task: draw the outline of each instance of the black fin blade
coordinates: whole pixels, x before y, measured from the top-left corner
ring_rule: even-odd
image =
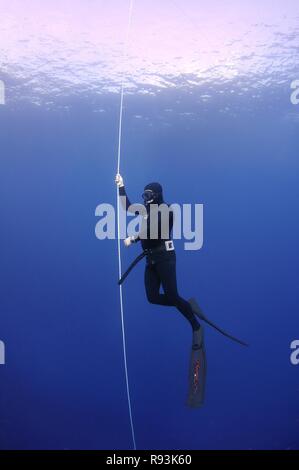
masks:
[[[192,408],[198,408],[202,406],[204,402],[206,381],[206,370],[207,368],[205,350],[202,348],[199,349],[192,349],[191,352],[189,370],[189,384],[188,395],[186,405]]]
[[[191,298],[193,299],[188,300],[194,312],[200,319],[204,321],[223,335],[232,340],[244,346],[249,346],[249,344],[243,341],[228,333],[211,321],[204,315],[197,303],[195,299]]]

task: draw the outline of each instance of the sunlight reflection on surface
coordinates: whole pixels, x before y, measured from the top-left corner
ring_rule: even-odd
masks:
[[[84,3],[79,1],[69,2],[65,0],[40,3],[34,0],[24,3],[19,0],[1,1],[3,13],[0,27],[1,41],[0,46],[1,78],[10,84],[11,94],[10,102],[26,101],[40,105],[55,106],[59,100],[75,96],[95,96],[119,92],[120,84],[124,73],[127,92],[143,95],[154,95],[162,90],[174,88],[189,93],[196,93],[196,99],[206,104],[216,95],[248,96],[252,99],[260,99],[263,92],[268,89],[275,94],[275,87],[280,87],[292,81],[298,72],[299,32],[299,8],[297,0],[288,0],[282,3],[267,0],[253,1],[248,5],[235,0],[221,2],[213,0],[201,7],[202,2],[191,1],[187,4],[181,0],[135,2],[127,62],[123,62],[123,49],[129,2],[116,0]]]

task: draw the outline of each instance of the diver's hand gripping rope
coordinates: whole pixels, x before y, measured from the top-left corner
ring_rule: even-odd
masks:
[[[124,184],[123,177],[118,173],[115,178],[115,182],[116,184],[119,188],[124,186]]]

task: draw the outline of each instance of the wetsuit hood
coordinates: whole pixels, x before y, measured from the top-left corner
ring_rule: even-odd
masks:
[[[161,204],[163,203],[163,193],[162,186],[158,183],[156,181],[145,186],[143,197],[145,201],[145,203],[147,203],[146,199],[144,195],[151,194],[152,194],[152,198],[148,199],[152,202],[148,202],[148,203]]]

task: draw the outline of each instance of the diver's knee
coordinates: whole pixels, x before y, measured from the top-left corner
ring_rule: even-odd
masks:
[[[168,294],[168,298],[172,304],[174,306],[178,308],[181,306],[181,300],[179,296],[174,296],[176,295],[169,296]]]
[[[155,295],[151,294],[147,294],[147,299],[150,304],[157,304],[158,302],[158,297]]]

